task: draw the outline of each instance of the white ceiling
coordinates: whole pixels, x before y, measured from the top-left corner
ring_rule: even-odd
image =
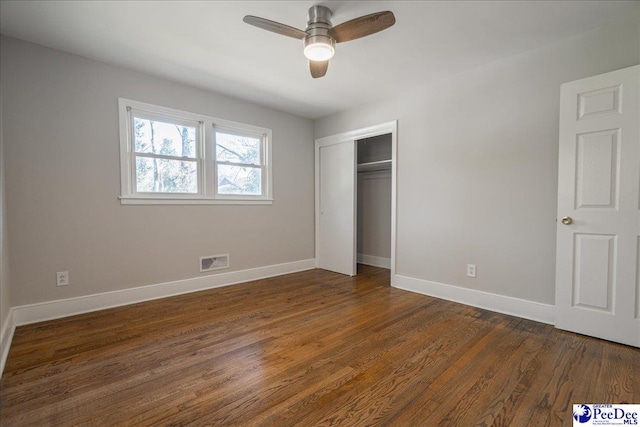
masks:
[[[288,1],[0,1],[0,33],[49,47],[209,89],[310,118],[317,118],[381,99],[443,77],[561,40],[638,12],[639,1]],[[312,80],[302,50],[302,42],[252,27],[242,22],[243,15],[255,15],[305,29],[307,9],[317,3],[332,8],[334,25],[365,14],[390,9],[396,16],[397,23],[388,30],[362,39],[340,44],[324,78]]]

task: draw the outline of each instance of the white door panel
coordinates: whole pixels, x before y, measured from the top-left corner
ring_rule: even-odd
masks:
[[[562,85],[561,93],[556,286],[556,327],[634,346],[640,347],[640,280],[638,276],[640,221],[640,65]],[[572,218],[569,224],[562,223],[562,217]]]
[[[356,172],[355,141],[348,141],[319,147],[319,220],[317,266],[320,268],[352,276],[356,275],[356,210]]]

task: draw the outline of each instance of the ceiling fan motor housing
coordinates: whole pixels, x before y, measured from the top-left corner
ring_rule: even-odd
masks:
[[[319,45],[330,46],[332,57],[335,50],[335,40],[330,35],[330,30],[332,26],[330,19],[332,15],[331,11],[328,7],[318,5],[310,8],[308,12],[308,25],[306,29],[307,36],[304,39],[304,43],[305,51],[315,45]]]

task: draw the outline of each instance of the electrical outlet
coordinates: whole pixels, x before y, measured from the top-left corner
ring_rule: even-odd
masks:
[[[468,264],[467,267],[467,275],[468,277],[475,278],[476,276],[476,265],[474,264]]]
[[[57,272],[56,275],[57,279],[56,280],[56,285],[59,286],[64,286],[69,285],[69,275],[68,271],[64,271],[62,272]]]

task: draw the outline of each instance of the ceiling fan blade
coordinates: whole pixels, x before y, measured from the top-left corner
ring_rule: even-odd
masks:
[[[298,39],[302,39],[307,36],[306,32],[290,26],[281,23],[258,17],[249,15],[247,15],[242,19],[246,23],[262,29],[286,36]]]
[[[309,61],[310,71],[313,78],[317,78],[322,77],[326,74],[328,67],[329,63],[328,59],[327,61]]]
[[[389,11],[385,11],[367,15],[347,21],[332,28],[330,33],[337,43],[339,43],[353,40],[373,34],[388,28],[395,24],[395,17],[393,13]]]

